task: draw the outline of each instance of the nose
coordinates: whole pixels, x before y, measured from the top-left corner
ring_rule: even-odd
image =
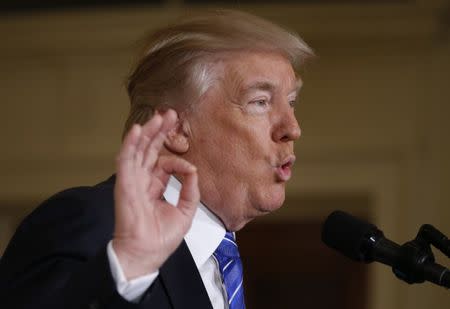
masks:
[[[280,116],[278,120],[273,132],[273,138],[275,142],[285,142],[297,140],[301,135],[301,130],[292,108],[290,108]]]

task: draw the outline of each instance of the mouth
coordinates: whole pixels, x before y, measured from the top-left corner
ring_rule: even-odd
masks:
[[[288,156],[288,157],[275,167],[276,177],[277,175],[278,180],[284,182],[288,181],[291,177],[292,173],[292,167],[295,161],[295,156],[292,155]]]

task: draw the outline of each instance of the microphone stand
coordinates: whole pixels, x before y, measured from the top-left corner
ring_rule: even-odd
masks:
[[[430,246],[432,245],[450,258],[450,240],[442,233],[430,224],[424,224],[420,228],[416,238],[400,246],[399,254],[392,268],[393,273],[400,279],[410,284],[417,283],[421,283],[427,280],[441,286],[450,288],[450,271],[442,265],[435,263],[435,258]]]

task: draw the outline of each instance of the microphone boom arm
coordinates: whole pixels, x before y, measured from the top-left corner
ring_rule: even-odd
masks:
[[[400,245],[384,237],[384,233],[374,225],[354,217],[342,211],[333,211],[324,222],[322,230],[322,241],[330,247],[337,250],[346,256],[356,261],[368,263],[375,261],[382,263],[391,267],[394,274],[400,279],[410,284],[428,281],[450,289],[450,270],[439,264],[435,263],[435,258],[431,248],[431,244],[450,258],[450,241],[445,235],[429,224],[422,225],[415,239]]]

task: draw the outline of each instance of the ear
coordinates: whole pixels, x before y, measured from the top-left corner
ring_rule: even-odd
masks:
[[[186,120],[182,118],[177,113],[177,122],[174,128],[169,131],[165,140],[164,145],[170,152],[178,154],[182,154],[186,153],[189,149],[189,126]]]

